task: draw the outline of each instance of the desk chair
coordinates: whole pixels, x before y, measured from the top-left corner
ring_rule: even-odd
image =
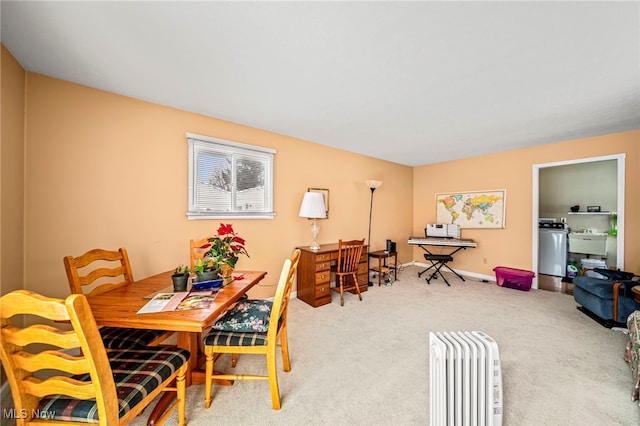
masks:
[[[43,425],[55,422],[56,425],[98,423],[106,426],[127,425],[147,407],[161,392],[170,391],[177,393],[177,400],[163,416],[160,422],[177,406],[179,425],[185,425],[185,379],[190,355],[187,350],[168,347],[140,348],[129,350],[106,351],[86,297],[82,294],[71,294],[66,300],[49,298],[24,290],[18,290],[0,297],[0,354],[3,368],[7,376],[17,413],[25,417],[16,419],[18,426],[33,424]],[[31,325],[22,328],[12,323],[12,316],[29,316]],[[65,329],[55,327],[64,321]],[[69,331],[66,322],[73,327]]]
[[[344,299],[343,297],[344,291],[350,291],[355,290],[358,296],[360,301],[362,301],[362,296],[360,292],[359,284],[357,278],[359,264],[364,244],[364,239],[360,240],[353,240],[347,241],[339,240],[337,266],[331,270],[335,273],[337,280],[337,286],[332,289],[340,294],[341,307],[344,305]],[[352,277],[348,280],[352,282],[347,283],[347,277]]]
[[[116,251],[97,249],[91,250],[78,257],[67,256],[63,259],[69,283],[71,294],[85,294],[84,287],[95,285],[87,294],[100,294],[116,288],[128,285],[134,281],[132,272],[126,249],[121,248]],[[136,347],[157,346],[175,333],[159,330],[150,330],[130,328],[108,327],[101,327],[100,332],[105,346],[108,350],[115,349],[127,349]],[[122,280],[117,282],[107,282],[115,279]],[[86,275],[80,275],[81,271]]]
[[[443,274],[441,270],[444,267],[454,274],[463,281],[466,280],[460,275],[448,266],[447,263],[453,261],[453,256],[449,254],[432,254],[426,253],[424,255],[425,259],[431,263],[431,266],[424,270],[419,273],[419,276],[428,271],[434,269],[433,273],[426,278],[428,285],[432,279],[437,279],[439,275],[449,287],[450,285],[446,278]]]
[[[279,338],[284,372],[289,372],[291,368],[289,356],[287,332],[287,323],[288,309],[291,291],[301,253],[299,249],[295,249],[291,259],[285,259],[273,301],[265,300],[251,300],[240,302],[217,321],[204,339],[205,351],[205,407],[210,408],[212,399],[212,380],[269,380],[272,405],[272,409],[279,410],[281,407],[276,367],[276,349]],[[220,353],[243,354],[260,354],[266,356],[267,366],[267,376],[250,374],[220,374],[214,373],[215,355]]]

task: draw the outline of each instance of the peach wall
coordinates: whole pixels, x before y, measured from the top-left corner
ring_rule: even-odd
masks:
[[[374,177],[385,182],[376,193],[372,240],[374,249],[383,249],[386,238],[398,239],[401,260],[408,261],[411,256],[406,240],[411,228],[413,172],[411,168],[268,132],[101,91],[27,72],[27,146],[25,253],[26,268],[25,288],[60,297],[69,293],[62,261],[64,255],[78,255],[94,247],[115,248],[123,246],[128,249],[135,277],[140,278],[164,271],[188,260],[189,239],[212,234],[218,229],[219,220],[188,221],[185,214],[187,203],[187,146],[185,131],[277,149],[275,164],[275,220],[227,220],[246,241],[251,258],[240,258],[237,268],[268,270],[268,278],[250,293],[252,297],[270,297],[283,260],[295,246],[311,244],[310,222],[297,216],[303,193],[310,187],[328,188],[330,192],[330,218],[321,222],[320,243],[336,242],[340,238],[367,237],[370,191],[363,182]]]
[[[0,235],[0,254],[1,258],[0,267],[0,295],[16,289],[23,288],[23,263],[24,197],[24,151],[25,73],[23,69],[3,45],[1,51],[1,108],[0,177],[1,190],[0,205],[1,228]]]
[[[461,253],[455,257],[454,268],[485,275],[493,276],[493,267],[501,265],[532,270],[532,165],[625,153],[626,155],[625,228],[625,270],[640,271],[640,222],[637,215],[640,210],[639,173],[638,164],[640,160],[640,130],[527,148],[418,167],[414,168],[414,210],[413,233],[422,235],[425,224],[435,222],[435,193],[478,190],[506,189],[506,229],[463,229],[463,237],[475,239],[479,247]],[[422,250],[414,247],[413,254],[415,260],[422,261]]]

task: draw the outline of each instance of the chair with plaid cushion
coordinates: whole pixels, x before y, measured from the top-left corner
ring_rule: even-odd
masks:
[[[291,258],[285,260],[278,283],[273,301],[255,300],[249,300],[240,302],[217,321],[204,339],[205,351],[205,407],[209,409],[212,399],[212,383],[214,379],[229,380],[269,380],[270,390],[273,409],[277,410],[281,408],[276,368],[276,348],[280,342],[284,371],[288,373],[291,369],[288,349],[287,332],[287,318],[290,295],[300,256],[300,250],[296,249]],[[224,353],[239,354],[257,354],[266,356],[268,376],[249,374],[224,374],[214,373],[214,361],[215,355]]]
[[[72,294],[64,300],[45,297],[25,290],[18,290],[0,297],[0,317],[2,330],[0,336],[0,358],[12,392],[16,412],[24,417],[16,420],[18,425],[97,423],[101,425],[127,425],[163,391],[177,392],[177,400],[163,416],[160,422],[177,406],[179,425],[185,425],[185,379],[190,355],[187,350],[169,347],[159,347],[106,351],[86,297],[81,294]],[[19,316],[17,322],[33,324],[23,328],[13,323],[13,316]],[[65,323],[58,328],[57,323]],[[71,331],[66,323],[71,324]]]
[[[121,248],[116,251],[100,249],[93,249],[78,257],[67,256],[63,259],[69,283],[71,294],[85,294],[84,287],[92,287],[88,294],[99,294],[119,287],[128,285],[134,282],[133,276],[126,249]],[[160,344],[175,333],[167,331],[111,327],[101,327],[100,332],[105,346],[108,350],[117,349],[127,349],[136,347],[153,346]],[[116,282],[107,282],[115,279],[122,281]]]

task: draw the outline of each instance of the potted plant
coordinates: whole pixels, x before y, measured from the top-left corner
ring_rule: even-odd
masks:
[[[172,275],[173,287],[175,292],[181,291],[185,291],[187,287],[187,282],[191,272],[188,267],[183,265],[179,265],[174,269],[174,273]]]
[[[198,282],[208,281],[216,279],[219,277],[219,272],[217,268],[212,260],[207,258],[205,253],[204,262],[203,259],[198,259],[193,271],[196,273]]]
[[[209,238],[209,244],[200,248],[207,249],[203,257],[204,261],[199,261],[195,269],[197,274],[198,269],[207,270],[212,270],[218,272],[222,272],[227,279],[230,276],[238,261],[238,256],[243,255],[250,257],[245,247],[245,240],[234,231],[232,225],[221,223],[216,236]],[[201,281],[199,277],[197,281]]]

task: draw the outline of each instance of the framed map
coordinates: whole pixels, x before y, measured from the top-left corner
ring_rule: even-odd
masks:
[[[436,220],[438,224],[456,224],[463,228],[505,228],[505,216],[506,190],[493,190],[489,191],[478,191],[454,193],[446,193],[436,194]]]

